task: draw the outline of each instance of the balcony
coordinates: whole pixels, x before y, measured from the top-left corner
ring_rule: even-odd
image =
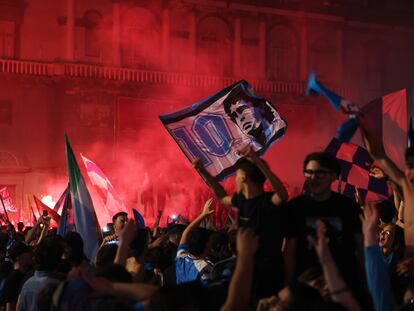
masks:
[[[223,88],[243,78],[239,77],[225,77],[201,75],[196,74],[155,71],[149,71],[125,68],[91,65],[68,63],[45,63],[29,61],[0,59],[0,74],[25,75],[32,76],[55,77],[80,78],[87,79],[108,80],[129,83],[143,83],[152,84],[175,85],[190,87],[206,87]],[[267,93],[297,95],[305,95],[306,82],[291,82],[260,80],[242,77],[249,81],[256,93]],[[341,95],[352,98],[352,94],[349,90],[334,88]]]

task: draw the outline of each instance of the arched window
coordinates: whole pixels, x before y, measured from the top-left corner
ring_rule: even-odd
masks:
[[[275,80],[288,81],[297,80],[298,74],[298,50],[295,35],[290,29],[284,26],[274,26],[269,32],[267,38],[267,78],[271,80]]]
[[[370,41],[365,44],[365,61],[366,67],[365,69],[366,85],[365,85],[368,90],[377,91],[382,89],[383,87],[386,72],[388,57],[388,47],[384,42],[379,39]]]
[[[100,29],[100,25],[102,18],[101,14],[98,12],[93,10],[89,10],[84,14],[85,36],[85,56],[92,57],[101,57],[101,46]]]
[[[127,66],[145,69],[159,69],[161,56],[160,50],[160,26],[159,22],[151,12],[144,8],[135,8],[127,11],[122,17],[121,43],[122,63]]]
[[[15,56],[15,22],[13,21],[0,20],[0,57],[3,58],[14,58]]]
[[[214,16],[210,16],[201,20],[198,26],[197,33],[197,71],[204,74],[210,74],[222,76],[230,76],[232,72],[232,38],[231,31],[227,23],[221,18]]]
[[[326,26],[314,26],[309,32],[309,68],[317,73],[318,78],[322,81],[331,82],[339,82],[338,77],[337,70],[339,67],[337,56],[337,30],[330,27]]]

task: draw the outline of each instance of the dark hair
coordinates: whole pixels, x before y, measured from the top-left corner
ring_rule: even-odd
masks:
[[[47,271],[51,271],[57,268],[60,263],[63,252],[63,242],[61,236],[55,236],[51,237],[45,237],[37,246],[34,251],[34,259],[36,266],[37,270]]]
[[[312,266],[303,272],[298,278],[299,281],[305,283],[318,279],[322,277],[323,279],[323,271],[320,265],[315,265],[313,266]]]
[[[22,222],[18,222],[17,225],[18,230],[21,231],[22,231],[24,227],[24,223]]]
[[[163,246],[153,247],[146,250],[144,256],[144,260],[146,264],[150,264],[152,268],[160,269],[162,272],[170,266],[174,264],[174,260],[177,252],[177,247],[173,243],[169,242]]]
[[[229,245],[229,239],[227,233],[223,231],[212,232],[210,239],[210,247],[208,255],[210,260],[214,262],[223,260],[231,256]]]
[[[391,223],[396,215],[396,210],[394,206],[394,203],[392,202],[388,199],[386,199],[376,204],[376,208],[378,209],[379,215],[380,220],[385,223]]]
[[[81,263],[85,257],[83,249],[83,241],[79,233],[75,232],[67,232],[63,239],[65,246],[69,248],[71,251],[70,259],[69,257],[68,259],[71,265],[77,266],[81,264]]]
[[[254,164],[250,161],[245,158],[241,158],[243,159],[238,160],[236,164],[236,168],[241,170],[245,172],[248,179],[258,185],[263,185],[266,179],[266,178],[260,169]]]
[[[304,167],[303,169],[305,170],[307,165],[310,161],[314,161],[318,162],[320,166],[327,168],[334,172],[337,176],[339,176],[341,172],[341,167],[337,159],[333,156],[327,153],[323,152],[315,152],[307,155],[304,161]]]
[[[115,223],[116,219],[121,216],[123,216],[127,217],[129,215],[125,212],[119,212],[115,214],[112,218],[112,222]]]
[[[24,253],[31,253],[32,251],[30,247],[23,242],[17,241],[10,247],[8,252],[9,256],[10,259],[14,262],[16,261],[17,257]]]
[[[207,246],[210,236],[210,231],[204,228],[196,228],[190,231],[187,239],[188,249],[191,254],[195,256],[200,256],[205,250]]]
[[[186,227],[186,226],[182,224],[178,224],[172,223],[167,226],[167,231],[169,235],[173,235],[176,234],[181,235],[184,231]]]

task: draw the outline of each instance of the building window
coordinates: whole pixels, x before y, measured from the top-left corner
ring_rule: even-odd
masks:
[[[276,26],[271,29],[268,34],[267,41],[267,78],[271,80],[290,81],[297,80],[298,74],[298,52],[295,35],[291,30],[283,26]]]
[[[202,20],[198,26],[197,33],[197,72],[222,76],[230,76],[232,73],[232,37],[230,28],[225,21],[217,17],[207,17]]]
[[[0,20],[0,57],[3,58],[14,58],[15,56],[15,22],[13,21]]]
[[[159,22],[153,14],[153,13],[146,9],[142,8],[135,8],[130,10],[129,10],[122,16],[121,33],[121,46],[122,60],[123,64],[129,67],[134,67],[142,69],[150,69],[155,70],[160,68],[161,51],[160,46],[160,27]]]
[[[85,55],[91,57],[101,57],[101,47],[100,28],[100,24],[102,17],[97,11],[89,11],[84,14],[85,32]]]

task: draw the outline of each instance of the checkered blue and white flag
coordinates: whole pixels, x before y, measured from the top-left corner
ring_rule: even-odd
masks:
[[[275,107],[266,99],[255,96],[249,84],[245,81],[241,81],[216,93],[210,97],[174,113],[160,116],[161,121],[187,157],[191,161],[198,158],[210,174],[219,180],[223,179],[234,171],[233,167],[240,157],[239,151],[249,145],[256,151],[263,155],[272,144],[283,136],[287,128],[287,124],[279,114]]]

